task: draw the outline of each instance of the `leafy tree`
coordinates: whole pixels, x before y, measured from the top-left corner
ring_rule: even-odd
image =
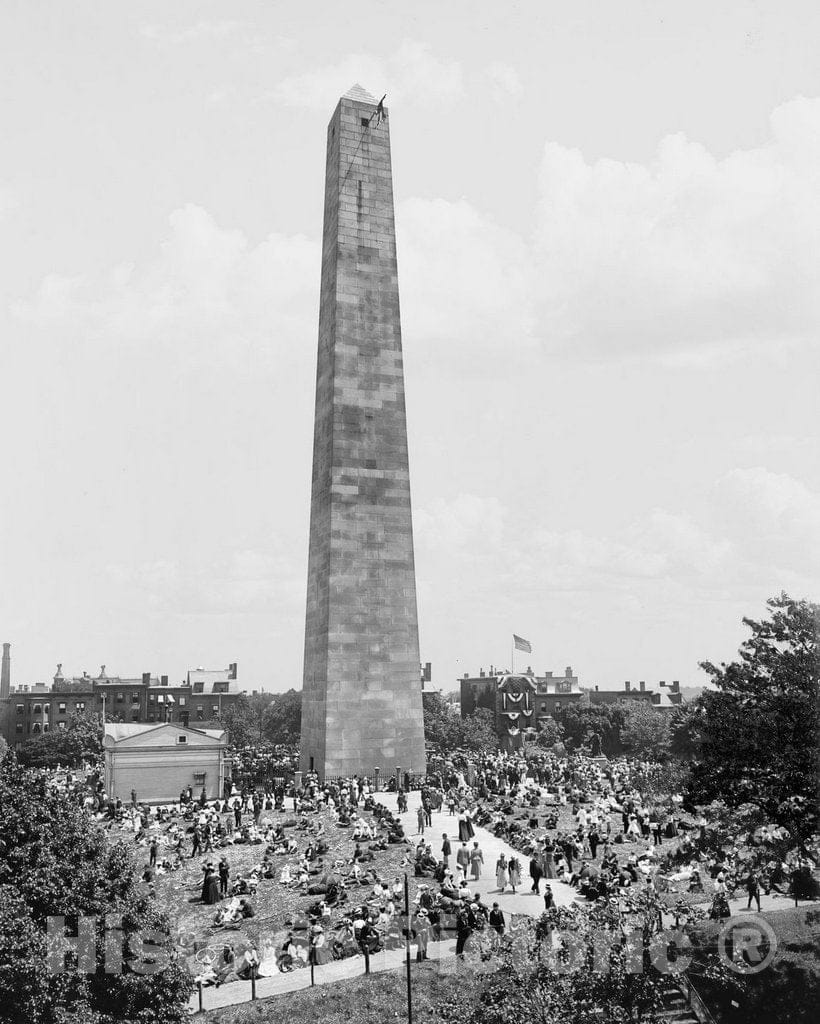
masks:
[[[550,717],[544,720],[542,726],[539,730],[536,739],[539,746],[550,749],[562,740],[564,733],[563,726]]]
[[[671,713],[669,724],[670,730],[670,753],[679,758],[690,760],[695,759],[699,756],[700,746],[699,721],[699,707],[693,703],[681,703]]]
[[[739,648],[739,660],[718,666],[706,661],[701,666],[710,676],[715,688],[704,692],[696,702],[699,711],[700,761],[694,766],[689,794],[694,803],[707,803],[720,798],[731,808],[750,803],[760,808],[768,817],[801,838],[817,831],[816,795],[818,788],[817,738],[820,719],[818,712],[818,686],[820,682],[820,605],[791,599],[784,593],[767,601],[771,616],[764,621],[742,620],[752,633]]]
[[[498,744],[495,728],[495,716],[493,712],[484,708],[478,708],[475,712],[457,720],[461,726],[458,745],[468,750],[491,752],[497,748]]]
[[[235,699],[225,706],[218,723],[227,732],[230,743],[235,749],[253,745],[265,744],[264,713],[274,698],[274,694],[263,691],[251,694],[241,693]]]
[[[302,693],[292,688],[284,693],[273,695],[272,699],[266,708],[262,717],[264,738],[268,741],[275,744],[294,745],[299,743],[301,735]]]
[[[105,834],[70,795],[57,790],[42,771],[21,768],[10,754],[0,766],[0,849],[4,849],[0,872],[0,1022],[26,1020],[39,1024],[69,1021],[79,1024],[111,1024],[115,1021],[164,1024],[184,1021],[192,985],[188,972],[175,958],[167,920],[139,881],[128,849],[122,842],[109,846]],[[59,954],[65,946],[57,931],[46,940],[48,919],[63,917],[71,933],[76,935],[78,918],[90,918],[96,946],[91,963],[97,970],[89,974],[77,971],[75,954],[69,952],[64,972],[50,971],[47,950]],[[118,914],[122,930],[123,962],[121,970],[106,957],[106,914],[110,927]]]
[[[627,707],[624,722],[620,734],[622,743],[626,752],[634,756],[661,760],[667,755],[670,743],[670,729],[667,714],[658,710],[646,701],[634,701]]]
[[[18,752],[18,760],[24,765],[44,767],[55,767],[59,765],[73,767],[79,766],[85,761],[98,761],[102,758],[104,730],[101,717],[92,713],[77,713],[71,714],[64,729],[55,729],[27,740]]]
[[[494,726],[494,713],[488,709],[479,708],[472,714],[462,718],[438,692],[424,693],[423,703],[425,736],[426,744],[438,752],[448,752],[459,748],[480,751],[494,751],[497,747],[497,738]]]
[[[569,705],[559,718],[564,730],[564,742],[570,741],[573,748],[588,745],[596,732],[601,736],[602,752],[607,755],[617,755],[622,753],[621,732],[625,715],[624,708],[625,702],[618,702],[610,704],[592,704],[587,694],[579,700]]]

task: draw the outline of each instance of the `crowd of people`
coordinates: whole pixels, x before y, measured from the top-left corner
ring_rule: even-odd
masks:
[[[493,945],[509,928],[499,901],[487,895],[486,876],[492,878],[497,896],[527,892],[543,898],[545,910],[554,906],[554,883],[568,884],[579,901],[619,900],[646,887],[706,895],[706,878],[713,916],[729,916],[728,898],[739,886],[759,908],[760,892],[785,891],[793,881],[790,864],[749,859],[738,846],[727,850],[713,830],[683,811],[679,795],[645,795],[637,781],[651,776],[651,764],[529,750],[526,756],[459,752],[430,758],[411,826],[403,827],[401,816],[408,813],[408,794],[395,779],[396,812],[387,807],[364,777],[324,783],[308,773],[298,787],[280,774],[281,754],[269,761],[249,750],[222,799],[210,800],[187,789],[175,803],[148,808],[133,791],[130,803],[105,798],[100,774],[90,765],[85,771],[53,773],[54,784],[75,794],[106,827],[128,834],[144,856],[143,883],[156,889],[160,877],[198,860],[202,871],[194,899],[213,910],[206,937],[187,949],[203,983],[218,984],[401,947],[410,937],[418,960],[427,959],[429,943],[455,937],[458,956],[471,940]],[[247,922],[258,918],[256,903],[264,888],[272,896],[288,893],[299,911],[268,921],[255,942],[247,933]],[[501,839],[510,852],[487,864],[476,826]],[[452,825],[433,836],[432,814],[442,814]],[[235,848],[259,847],[258,856],[235,858]],[[412,877],[412,897],[405,908],[405,872]],[[401,860],[390,859],[389,871],[383,852],[398,848]],[[759,836],[762,852],[779,836]]]

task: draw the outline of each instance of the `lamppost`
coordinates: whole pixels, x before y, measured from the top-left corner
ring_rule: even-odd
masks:
[[[379,776],[380,768],[378,765],[374,767],[374,791],[377,792],[379,791]]]

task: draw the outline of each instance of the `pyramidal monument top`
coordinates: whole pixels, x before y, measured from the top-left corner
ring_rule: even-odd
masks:
[[[365,102],[374,105],[378,105],[378,100],[357,83],[352,86],[341,98]]]

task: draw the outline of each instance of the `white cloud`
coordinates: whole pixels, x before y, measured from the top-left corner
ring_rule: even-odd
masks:
[[[230,19],[202,20],[192,25],[179,27],[160,24],[148,24],[140,27],[140,34],[145,38],[158,45],[176,45],[200,41],[211,41],[220,43],[246,30],[244,23]]]
[[[416,542],[433,550],[461,548],[469,549],[477,558],[496,549],[502,541],[506,511],[500,501],[494,497],[484,498],[474,495],[462,494],[453,500],[440,499],[427,509],[417,509],[414,513],[414,533]]]
[[[438,361],[452,355],[460,358],[466,346],[474,356],[491,355],[495,374],[500,344],[509,358],[532,346],[533,320],[528,246],[513,232],[490,221],[464,200],[454,203],[443,200],[412,199],[400,204],[396,214],[403,325],[404,332],[427,343]]]
[[[815,337],[820,323],[820,186],[820,101],[799,98],[775,110],[771,119],[773,138],[767,145],[717,159],[702,146],[679,134],[664,138],[649,166],[602,159],[588,165],[580,153],[550,142],[545,148],[540,179],[541,198],[535,257],[539,280],[536,284],[543,336],[549,343],[595,354],[639,352],[650,355],[700,351],[706,348],[737,354],[759,344],[803,343]]]
[[[17,201],[12,189],[0,181],[0,218],[16,207]]]
[[[526,594],[546,591],[615,592],[648,601],[648,595],[675,591],[677,602],[694,602],[706,596],[741,591],[751,583],[772,594],[785,586],[810,594],[813,573],[820,564],[820,496],[797,479],[758,468],[733,470],[714,485],[708,507],[698,516],[655,507],[618,532],[594,534],[577,529],[562,530],[550,527],[548,510],[543,524],[532,520],[532,509],[519,511],[495,498],[463,494],[449,501],[443,499],[415,515],[420,561],[435,561],[439,577],[456,582],[449,600],[457,603],[467,573],[474,586],[495,588],[502,582]]]
[[[775,567],[814,584],[815,591],[820,583],[820,501],[820,495],[794,477],[758,467],[733,469],[717,483],[715,490],[723,528],[734,535],[738,547],[747,561],[765,572]]]
[[[523,87],[519,74],[512,66],[499,62],[495,62],[486,69],[486,75],[490,82],[496,99],[501,100],[521,95]]]
[[[285,78],[277,84],[271,95],[274,100],[288,106],[323,111],[354,84],[358,83],[378,97],[387,92],[387,106],[392,102],[445,102],[459,97],[463,91],[462,69],[458,62],[437,58],[427,44],[407,40],[391,55],[384,58],[365,52],[348,55],[337,63]]]
[[[139,268],[123,263],[101,277],[47,275],[32,301],[16,304],[12,310],[20,320],[48,329],[65,323],[69,332],[91,342],[116,337],[117,343],[140,349],[157,345],[166,356],[185,366],[194,354],[198,361],[219,363],[237,370],[266,371],[272,368],[294,334],[316,335],[310,304],[318,289],[319,246],[304,237],[273,233],[253,247],[241,231],[221,228],[207,211],[190,204],[171,213],[168,231],[156,259]]]

